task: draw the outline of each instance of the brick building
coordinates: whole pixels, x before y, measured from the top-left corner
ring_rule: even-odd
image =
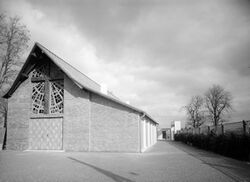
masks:
[[[74,68],[40,44],[36,42],[27,59],[12,86],[4,97],[8,98],[7,133],[7,149],[12,150],[54,150],[77,151],[106,151],[129,152],[142,152],[156,142],[157,135],[156,130],[157,123],[145,112],[121,101],[108,91],[102,92],[100,86],[95,82]]]

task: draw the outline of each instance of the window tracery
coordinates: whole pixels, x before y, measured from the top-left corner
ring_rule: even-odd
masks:
[[[61,80],[57,81],[55,81],[51,82],[50,87],[51,85],[51,95],[50,93],[51,97],[50,108],[50,112],[51,114],[56,113],[63,113],[63,95],[64,97],[63,88],[63,81]]]
[[[63,113],[64,102],[64,90],[63,77],[62,73],[58,67],[52,63],[48,62],[44,64],[37,67],[31,72],[32,90],[32,113],[35,114],[58,114]]]
[[[46,77],[44,76],[48,75],[48,71],[49,69],[48,64],[43,64],[39,66],[34,69],[31,76],[33,78]]]
[[[44,113],[44,107],[45,103],[44,94],[45,89],[44,88],[44,82],[37,82],[32,84],[33,85],[32,94],[32,112],[35,114],[39,114]]]

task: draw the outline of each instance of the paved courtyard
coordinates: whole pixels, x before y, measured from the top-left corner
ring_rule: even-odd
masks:
[[[0,151],[0,181],[22,181],[24,182],[33,181],[103,181],[129,182],[136,181],[202,181],[222,182],[239,181],[250,181],[250,165],[247,163],[231,159],[190,147],[178,142],[157,141],[159,142],[144,153],[91,153],[69,152],[34,152],[28,151],[24,152],[4,151]]]

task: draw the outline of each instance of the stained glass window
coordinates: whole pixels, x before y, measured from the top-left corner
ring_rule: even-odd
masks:
[[[63,109],[64,105],[63,100],[64,96],[64,92],[63,77],[62,73],[58,67],[52,63],[47,62],[45,64],[38,66],[32,71],[31,75],[32,87],[33,85],[32,92],[32,113],[35,114],[56,114],[63,113]]]
[[[63,113],[63,98],[64,94],[63,89],[63,81],[62,80],[50,82],[51,83],[50,85],[51,89],[49,90],[51,90],[50,95],[51,96],[50,103],[50,113]]]
[[[33,70],[32,75],[31,77],[34,78],[45,77],[43,76],[48,75],[49,67],[49,65],[47,64],[43,64],[39,66],[38,66]]]
[[[44,86],[44,82],[37,82],[32,84],[33,85],[32,96],[32,112],[35,114],[39,114],[44,113],[44,109],[45,103],[44,99],[45,91]]]

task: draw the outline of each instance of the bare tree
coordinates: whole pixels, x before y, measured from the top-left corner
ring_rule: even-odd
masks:
[[[224,113],[230,111],[232,108],[232,98],[231,94],[219,85],[213,85],[212,87],[208,89],[208,90],[205,94],[205,99],[206,105],[205,105],[211,118],[213,122],[214,126],[216,126],[222,121],[222,117]]]
[[[189,120],[191,125],[195,128],[199,127],[200,126],[204,123],[204,111],[202,110],[204,101],[203,102],[203,98],[201,96],[197,95],[198,96],[193,96],[190,101],[188,105],[184,106],[184,108],[188,117],[188,121]]]
[[[17,66],[21,65],[20,64],[20,58],[23,52],[28,46],[29,36],[29,32],[25,25],[21,24],[20,22],[20,18],[16,16],[17,17],[12,17],[8,18],[3,14],[1,14],[0,17],[0,71],[0,90],[2,91],[4,84],[8,84],[11,79],[15,75]]]
[[[11,82],[15,76],[17,71],[21,64],[20,58],[21,58],[23,52],[27,49],[30,35],[28,30],[25,25],[24,25],[20,22],[20,18],[16,16],[7,18],[4,14],[0,14],[0,96],[4,95],[3,94],[9,86]],[[6,113],[7,109],[6,108],[6,102],[5,100],[1,98],[0,101],[0,112],[1,114]]]

